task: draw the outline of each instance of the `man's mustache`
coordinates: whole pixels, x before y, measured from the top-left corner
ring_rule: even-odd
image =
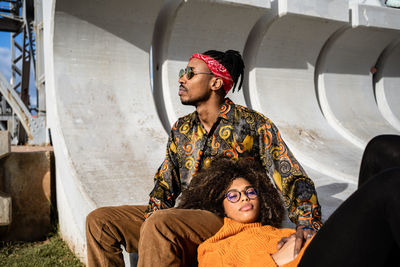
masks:
[[[182,85],[181,83],[179,88],[181,89],[188,90],[183,84]]]

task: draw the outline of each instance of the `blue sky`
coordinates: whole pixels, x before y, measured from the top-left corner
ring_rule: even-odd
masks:
[[[9,81],[11,77],[11,60],[10,39],[10,33],[6,32],[1,32],[0,30],[0,71],[6,78]],[[32,106],[36,106],[36,94],[34,77],[35,76],[31,75],[30,84],[30,94],[31,96],[30,101]]]
[[[1,47],[5,47],[10,46],[10,33],[6,32],[0,32],[0,45]]]
[[[11,74],[11,66],[10,68],[11,63],[10,40],[10,33],[6,32],[0,32],[0,71],[9,81]]]

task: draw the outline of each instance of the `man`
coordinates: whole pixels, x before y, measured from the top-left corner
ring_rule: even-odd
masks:
[[[128,252],[139,251],[139,266],[189,266],[196,265],[196,251],[199,244],[217,232],[223,223],[222,219],[210,212],[201,210],[187,210],[174,208],[177,198],[200,168],[205,168],[214,160],[222,157],[234,159],[249,158],[260,161],[268,174],[282,194],[290,219],[297,225],[295,253],[299,251],[303,242],[321,227],[321,214],[313,182],[307,176],[282,139],[276,126],[267,118],[256,112],[235,104],[225,96],[231,89],[235,89],[240,77],[239,91],[243,82],[244,64],[241,56],[237,51],[229,50],[225,52],[211,50],[201,54],[193,54],[185,70],[181,70],[179,77],[179,96],[182,104],[195,106],[196,111],[179,119],[173,126],[169,137],[165,159],[155,176],[155,186],[151,193],[148,206],[124,206],[99,208],[88,215],[86,232],[87,238],[89,266],[122,266],[123,262],[120,245],[124,245]]]

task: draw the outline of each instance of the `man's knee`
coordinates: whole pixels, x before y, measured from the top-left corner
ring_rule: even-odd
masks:
[[[187,235],[187,231],[191,231],[193,227],[196,227],[192,224],[193,220],[193,214],[187,214],[181,209],[170,208],[172,209],[166,209],[155,212],[148,218],[142,226],[140,231],[141,237],[157,235],[161,234],[166,237],[172,237],[176,238],[185,236]]]
[[[141,232],[144,232],[153,230],[158,229],[156,230],[163,229],[167,229],[171,230],[171,227],[167,227],[172,223],[173,219],[173,213],[171,209],[166,209],[164,210],[160,210],[156,212],[155,212],[148,218],[146,220],[142,227]]]
[[[98,208],[89,213],[86,218],[86,228],[87,230],[94,227],[99,227],[99,225],[102,225],[108,216],[106,215],[110,214],[110,207],[102,207]]]

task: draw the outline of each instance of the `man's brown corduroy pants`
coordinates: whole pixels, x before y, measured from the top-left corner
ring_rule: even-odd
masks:
[[[200,210],[177,209],[173,208],[164,210],[157,211],[145,221],[144,218],[144,212],[147,206],[142,206],[124,205],[126,206],[104,207],[95,210],[88,215],[86,221],[86,229],[88,264],[89,267],[98,266],[124,266],[121,245],[124,246],[127,252],[138,252],[139,257],[138,266],[197,266],[197,246],[205,240],[215,234],[222,226],[223,220],[211,212]]]

